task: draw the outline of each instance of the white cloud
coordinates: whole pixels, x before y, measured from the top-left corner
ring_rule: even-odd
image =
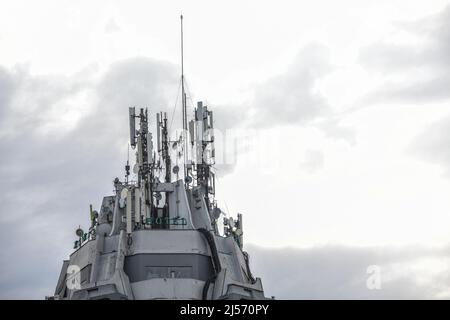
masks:
[[[186,69],[193,101],[206,99],[216,112],[217,128],[237,127],[261,130],[262,145],[241,151],[234,173],[233,166],[221,168],[229,174],[220,178],[217,197],[226,211],[245,213],[246,240],[265,247],[310,246],[315,249],[271,250],[254,248],[254,270],[262,275],[269,293],[284,297],[327,297],[448,297],[448,280],[442,270],[448,256],[440,250],[416,250],[416,242],[438,245],[448,244],[448,193],[450,182],[443,174],[450,160],[447,153],[449,81],[448,9],[443,9],[444,1],[379,1],[375,3],[347,0],[344,4],[325,0],[313,4],[254,2],[224,4],[195,2],[184,8],[186,33]],[[135,5],[93,2],[70,4],[44,2],[34,3],[2,2],[0,13],[0,132],[1,214],[2,242],[9,245],[0,255],[4,273],[0,280],[5,293],[19,298],[51,292],[62,259],[70,250],[73,228],[86,221],[88,203],[99,204],[102,196],[111,192],[110,180],[122,174],[128,134],[126,114],[129,106],[147,106],[152,110],[172,111],[178,83],[179,41],[179,3],[164,5],[146,2]],[[361,289],[368,263],[380,263],[390,279],[380,294]],[[393,258],[392,244],[410,245],[409,257]],[[282,277],[277,278],[276,267],[266,260],[271,254],[285,262]],[[44,245],[52,259],[43,259],[36,253]],[[385,246],[382,253],[373,247],[355,248],[355,244]],[[290,282],[284,275],[296,273],[298,277]]]
[[[112,193],[112,181],[116,175],[122,176],[128,136],[127,121],[128,106],[133,105],[138,107],[153,106],[167,106],[172,87],[174,74],[173,67],[169,64],[143,58],[132,58],[114,63],[105,73],[91,77],[90,73],[83,73],[72,76],[35,76],[25,69],[15,70],[2,69],[0,75],[2,109],[0,144],[2,183],[0,187],[0,224],[3,247],[0,253],[2,298],[43,298],[43,290],[49,295],[57,278],[62,259],[67,257],[71,248],[74,228],[87,222],[89,203],[98,206],[104,196]],[[81,101],[76,97],[89,91],[85,99]],[[68,113],[67,123],[60,123]]]
[[[450,285],[448,274],[448,266],[450,259],[448,252],[448,246],[438,247],[408,246],[396,247],[392,246],[384,247],[339,246],[331,245],[316,247],[301,248],[288,247],[276,249],[269,249],[248,245],[254,275],[262,277],[265,291],[279,299],[446,299],[450,298],[448,289]],[[373,274],[367,272],[369,266],[378,266],[381,288],[370,290],[367,286],[367,280]]]

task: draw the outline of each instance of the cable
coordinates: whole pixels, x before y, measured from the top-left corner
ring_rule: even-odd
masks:
[[[172,113],[171,122],[169,127],[169,131],[170,133],[171,129],[173,122],[176,109],[178,101],[180,90],[181,85],[181,81],[180,79],[179,85],[177,90],[177,94],[175,103]]]
[[[194,109],[195,107],[194,102],[193,102],[191,94],[188,83],[186,80],[186,77],[184,83],[185,83],[187,92],[188,92],[187,96],[189,99],[191,103],[191,105]]]
[[[251,283],[254,284],[256,283],[256,279],[253,276],[250,269],[249,262],[249,256],[247,252],[245,251],[242,252],[243,254],[246,265],[247,272],[248,278],[249,278]]]
[[[198,231],[204,236],[205,240],[206,240],[211,252],[211,256],[213,264],[214,270],[214,274],[209,278],[206,281],[202,291],[202,296],[203,300],[206,300],[208,291],[209,291],[210,284],[214,281],[221,270],[221,266],[220,259],[218,254],[218,250],[215,243],[214,235],[212,235],[209,231],[204,228],[200,228],[196,230]]]
[[[204,285],[202,292],[202,298],[203,300],[207,300],[207,295],[211,284],[217,277],[217,275],[215,273],[214,275],[207,279],[207,280]]]

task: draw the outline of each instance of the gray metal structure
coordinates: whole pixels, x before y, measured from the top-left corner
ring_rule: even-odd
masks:
[[[249,265],[249,256],[242,248],[243,242],[242,215],[238,214],[236,221],[224,217],[214,198],[215,182],[212,166],[214,162],[214,142],[212,112],[200,102],[195,110],[195,118],[189,124],[189,132],[183,131],[175,142],[168,139],[167,116],[161,112],[156,115],[156,147],[153,143],[153,137],[149,129],[148,112],[142,108],[137,116],[134,108],[130,108],[130,144],[136,151],[136,162],[134,169],[136,181],[129,180],[130,167],[127,162],[125,181],[114,180],[115,195],[104,197],[99,212],[91,210],[91,228],[86,232],[80,229],[76,231],[78,238],[69,259],[64,261],[54,295],[48,299],[265,299],[261,279],[253,277]],[[218,231],[218,222],[222,217],[224,222],[224,232]],[[185,168],[181,171],[173,159]],[[139,123],[139,128],[135,129],[135,118]]]
[[[130,164],[127,160],[125,180],[114,179],[114,195],[104,197],[99,212],[90,209],[91,228],[85,233],[81,228],[76,230],[77,239],[73,251],[68,260],[64,260],[54,295],[46,299],[265,299],[261,280],[253,276],[250,270],[248,254],[243,249],[243,226],[242,215],[238,214],[236,219],[224,217],[215,200],[214,149],[213,113],[199,101],[194,111],[194,118],[188,122],[184,84],[183,58],[182,54],[182,129],[173,140],[169,139],[167,114],[161,112],[154,115],[156,122],[156,144],[150,126],[148,110],[142,108],[136,113],[135,107],[129,108],[130,146],[135,150],[136,158],[133,170],[135,179],[130,181]],[[219,219],[223,219],[224,230],[219,231]],[[183,51],[183,38],[180,45]]]

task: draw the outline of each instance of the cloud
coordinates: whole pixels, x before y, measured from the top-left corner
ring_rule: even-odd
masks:
[[[314,124],[317,128],[321,130],[326,136],[332,139],[345,141],[349,144],[353,146],[356,144],[356,134],[354,130],[350,128],[344,126],[340,123],[342,117],[336,116],[331,116],[320,120],[322,121]]]
[[[13,94],[14,86],[13,80],[11,76],[8,72],[8,71],[3,68],[0,67],[0,88],[3,90],[0,90],[0,119],[4,119],[4,114],[9,111],[8,110],[10,103],[11,98]]]
[[[44,292],[51,295],[63,259],[67,257],[74,239],[73,232],[80,222],[87,223],[89,202],[97,207],[104,195],[111,194],[114,175],[121,175],[126,157],[128,138],[128,120],[126,116],[129,106],[149,107],[151,117],[155,111],[162,110],[172,114],[173,98],[177,91],[177,69],[170,63],[140,57],[122,60],[112,64],[103,72],[95,64],[71,75],[33,75],[27,66],[21,66],[11,69],[0,68],[0,152],[2,156],[0,167],[3,182],[0,186],[0,226],[3,230],[1,240],[4,245],[0,254],[1,275],[0,286],[5,289],[0,296],[6,298],[42,298]],[[219,108],[215,113],[218,128],[227,128],[244,124],[252,128],[265,128],[280,124],[304,124],[319,118],[326,119],[330,107],[317,89],[318,81],[330,71],[325,47],[311,46],[303,50],[285,74],[271,79],[257,88],[249,113],[256,112],[258,116],[240,123],[236,109]],[[317,170],[325,160],[319,150],[308,153],[305,165],[308,170]],[[220,167],[219,175],[227,174],[233,170],[234,164]],[[336,129],[338,122],[334,121],[332,127]]]
[[[450,294],[450,281],[447,268],[450,258],[448,247],[428,247],[412,246],[396,247],[392,246],[384,247],[358,247],[331,245],[306,248],[286,248],[272,249],[249,245],[245,248],[249,251],[251,264],[254,275],[262,278],[267,297],[273,295],[278,299],[421,299],[448,298]],[[378,266],[380,271],[381,290],[369,290],[366,283],[368,278],[374,273],[367,273],[369,266]]]
[[[112,186],[108,182],[114,178],[111,173],[121,173],[125,153],[128,136],[127,119],[123,116],[130,105],[148,106],[153,110],[169,105],[169,97],[175,89],[173,85],[176,74],[171,65],[144,58],[133,58],[114,63],[104,74],[96,75],[96,68],[86,70],[71,77],[49,76],[34,76],[25,69],[0,70],[2,129],[0,137],[0,172],[3,182],[0,186],[1,201],[0,240],[3,244],[0,256],[1,272],[0,276],[1,298],[29,298],[40,299],[47,294],[52,294],[61,267],[62,259],[66,258],[73,240],[73,230],[88,217],[87,210],[89,202],[98,207],[103,195],[111,193]],[[329,246],[306,249],[271,249],[248,246],[255,275],[261,276],[267,293],[281,299],[354,298],[428,298],[445,297],[450,278],[439,267],[440,263],[448,261],[448,250],[412,247],[404,248],[364,248]],[[430,127],[433,144],[426,142],[419,145],[442,153],[439,157],[444,163],[448,157],[443,139],[450,135],[444,134],[450,120],[446,119],[441,125]],[[366,270],[369,265],[380,265],[382,272],[382,290],[367,290],[365,283],[368,277]],[[312,170],[324,160],[319,150],[309,150],[305,164]],[[58,125],[58,118],[76,108],[77,120],[74,124]],[[74,99],[87,105],[82,107],[68,103]],[[420,268],[431,261],[432,267]]]
[[[324,164],[324,155],[322,151],[318,150],[312,150],[310,149],[305,151],[305,159],[300,163],[300,167],[305,168],[308,172],[313,173],[323,168]]]
[[[380,73],[387,78],[382,86],[367,96],[364,101],[368,103],[389,102],[396,102],[421,103],[446,100],[450,98],[450,78],[449,74],[450,68],[450,21],[450,5],[438,13],[413,22],[399,22],[395,24],[396,30],[393,37],[373,44],[362,49],[360,53],[360,61],[369,71]],[[403,34],[403,38],[413,38],[409,43],[399,42],[395,35]]]
[[[420,133],[416,136],[406,150],[411,154],[426,161],[442,166],[448,171],[446,173],[449,178],[450,176],[450,115],[429,125]]]
[[[174,68],[168,64],[146,58],[133,58],[114,63],[104,74],[94,69],[70,76],[34,76],[25,68],[10,70],[0,69],[1,114],[0,145],[2,183],[0,187],[0,220],[2,247],[0,254],[1,273],[0,278],[1,298],[43,298],[44,289],[51,294],[58,277],[62,259],[66,258],[74,239],[73,230],[81,223],[87,223],[89,202],[98,207],[103,196],[112,193],[113,174],[122,175],[128,140],[128,106],[149,107],[150,112],[162,109],[169,104],[169,93],[176,92],[171,83],[177,83]],[[67,112],[75,116],[64,119]],[[76,100],[80,105],[70,103]]]
[[[319,44],[311,44],[302,48],[284,72],[269,78],[254,87],[251,100],[238,106],[219,106],[215,110],[215,125],[224,135],[228,129],[242,128],[247,129],[255,135],[260,134],[264,130],[276,127],[291,126],[295,127],[304,126],[310,126],[319,130],[328,138],[335,140],[343,140],[351,145],[356,144],[356,137],[352,129],[345,127],[341,124],[341,116],[333,113],[333,109],[321,91],[321,83],[334,69],[331,60],[329,47]],[[311,158],[312,154],[306,153],[308,164],[300,165],[310,172],[323,168],[323,154]],[[235,164],[218,164],[216,168],[219,175],[225,175],[230,173],[235,169]],[[238,157],[256,147],[250,142],[245,149],[239,149]],[[240,137],[238,142],[243,142],[246,138]],[[258,137],[249,137],[253,140],[257,141]],[[313,163],[316,159],[318,163]]]
[[[104,29],[106,33],[113,33],[118,32],[122,29],[120,27],[115,20],[116,19],[110,18],[106,24]]]
[[[329,53],[327,47],[320,45],[311,45],[302,49],[293,62],[288,66],[288,70],[283,74],[273,77],[257,87],[254,93],[254,99],[251,105],[250,114],[252,118],[251,124],[257,127],[271,127],[286,124],[302,124],[324,115],[328,111],[329,107],[324,96],[319,91],[317,86],[320,80],[325,76],[330,73],[332,69],[329,59]]]
[[[395,23],[397,34],[402,34],[414,39],[407,43],[399,43],[396,37],[379,42],[367,47],[361,51],[360,61],[369,71],[381,73],[386,79],[383,85],[364,97],[363,102],[368,104],[379,103],[405,103],[409,105],[419,105],[430,108],[432,104],[441,103],[441,107],[448,108],[442,103],[447,103],[450,98],[450,5],[447,5],[442,11],[416,21]],[[450,174],[450,155],[449,148],[450,118],[446,117],[431,124],[422,132],[417,135],[408,147],[406,151],[410,154],[429,162],[443,166]]]
[[[263,129],[286,125],[303,125],[310,124],[317,120],[313,125],[324,132],[327,136],[350,141],[354,140],[353,130],[339,126],[340,117],[333,113],[333,109],[321,91],[321,83],[327,76],[333,72],[334,68],[331,62],[331,56],[330,49],[324,45],[312,43],[302,48],[283,73],[273,76],[254,87],[252,94],[252,98],[246,103],[239,106],[219,106],[215,110],[218,129],[223,130],[239,126],[256,129]]]

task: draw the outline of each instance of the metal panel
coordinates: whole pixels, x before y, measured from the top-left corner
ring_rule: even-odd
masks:
[[[161,135],[160,128],[160,115],[161,114],[157,113],[157,122],[156,120],[157,124],[157,152],[158,154],[161,150],[161,143],[160,139]]]
[[[202,292],[205,282],[200,280],[192,279],[151,279],[149,280],[132,283],[131,285],[135,298],[144,300],[151,299],[202,299]]]
[[[213,270],[210,256],[195,254],[149,254],[139,254],[125,257],[124,272],[129,276],[130,282],[134,282],[146,280],[154,278],[185,278],[196,279],[205,281],[213,275]]]
[[[193,120],[192,119],[189,123],[189,128],[190,140],[191,144],[194,144],[195,140],[195,121]]]
[[[141,192],[140,188],[136,188],[134,189],[135,203],[135,221],[136,223],[140,223],[141,221]]]
[[[200,233],[195,230],[162,230],[157,229],[149,231],[145,230],[133,231],[133,242],[132,249],[134,254],[145,253],[179,253],[198,254],[209,255],[209,250],[206,242]]]
[[[135,107],[130,107],[129,109],[129,113],[130,139],[130,145],[134,147],[136,143],[135,138]]]
[[[126,198],[126,230],[129,235],[133,230],[132,225],[132,193],[133,192],[129,191]]]
[[[141,167],[143,163],[142,145],[142,140],[141,136],[138,136],[137,140],[138,150],[138,163],[139,167]]]
[[[156,192],[173,192],[175,187],[174,187],[173,183],[157,183],[159,184],[155,184],[153,191]]]
[[[153,159],[153,147],[152,134],[153,133],[149,132],[147,134],[147,161],[148,163],[152,163]]]

